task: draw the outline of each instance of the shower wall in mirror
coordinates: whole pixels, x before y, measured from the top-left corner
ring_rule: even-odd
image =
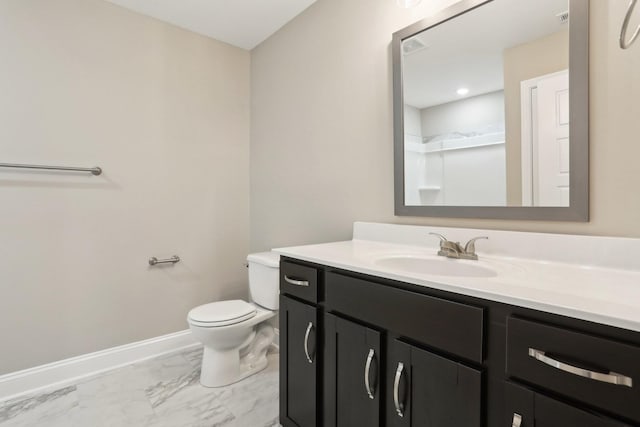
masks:
[[[569,138],[568,69],[569,65],[568,0],[540,0],[532,1],[497,0],[444,24],[411,37],[403,42],[403,72],[405,112],[405,201],[407,205],[534,206],[569,206]]]
[[[571,136],[570,87],[570,28],[572,21],[569,0],[495,0],[487,2],[474,2],[473,9],[401,40],[400,45],[403,139],[403,197],[405,206],[553,207],[569,207],[571,198]]]

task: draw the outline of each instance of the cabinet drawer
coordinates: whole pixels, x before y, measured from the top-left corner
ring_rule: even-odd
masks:
[[[317,303],[318,297],[318,271],[314,268],[301,265],[286,261],[281,261],[280,266],[280,287],[281,293],[291,295],[313,303]]]
[[[505,388],[507,398],[506,405],[506,417],[503,427],[553,427],[557,426],[578,427],[628,427],[627,425],[592,412],[585,411],[558,401],[511,383],[507,383]]]
[[[640,421],[640,366],[640,347],[627,344],[562,328],[511,317],[507,322],[507,372],[511,377],[516,377],[554,392],[636,421]]]
[[[472,361],[481,363],[483,359],[483,335],[484,309],[383,285],[377,283],[329,272],[326,276],[326,306],[331,310],[338,311],[368,323],[373,324],[429,346],[461,357]]]

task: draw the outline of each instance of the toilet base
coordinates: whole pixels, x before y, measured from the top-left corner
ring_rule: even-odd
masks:
[[[215,350],[209,347],[205,346],[203,354],[200,382],[204,387],[213,388],[226,386],[240,381],[248,377],[261,371],[267,367],[268,361],[266,355],[269,347],[273,341],[275,334],[273,327],[264,323],[258,327],[252,340],[249,344],[241,349],[221,350]]]

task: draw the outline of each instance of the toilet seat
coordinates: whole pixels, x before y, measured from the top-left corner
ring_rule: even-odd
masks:
[[[207,327],[218,327],[227,326],[243,322],[256,316],[257,312],[256,306],[241,300],[230,300],[211,303],[199,306],[191,310],[188,315],[188,322],[196,326]]]

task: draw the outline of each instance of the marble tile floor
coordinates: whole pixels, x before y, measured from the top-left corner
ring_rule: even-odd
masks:
[[[135,364],[82,380],[75,384],[49,392],[19,398],[0,403],[0,427],[264,427],[278,426],[278,353],[269,354],[269,365],[264,371],[224,388],[212,389],[204,388],[199,383],[200,361],[202,348],[191,351],[164,356]]]

